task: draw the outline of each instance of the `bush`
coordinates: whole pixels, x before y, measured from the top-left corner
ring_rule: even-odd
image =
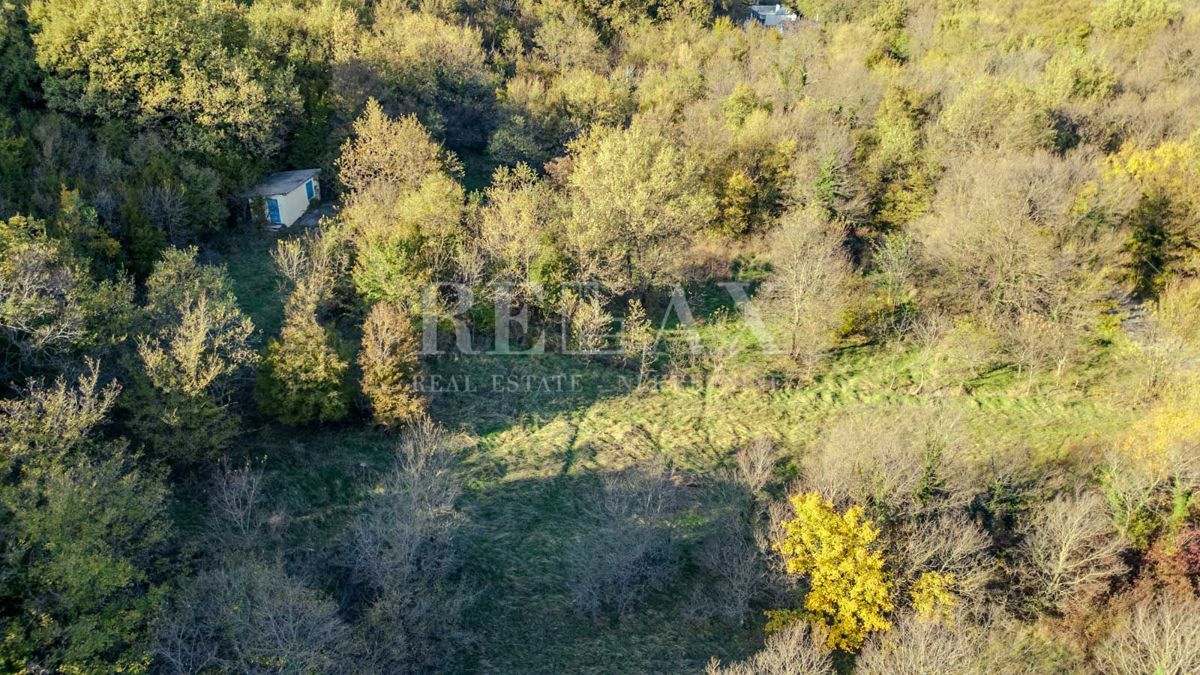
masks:
[[[796,623],[768,637],[765,647],[747,661],[724,667],[714,658],[706,669],[707,675],[830,675],[835,672],[830,651],[826,644],[826,637],[821,630],[802,623]]]
[[[418,354],[420,347],[409,316],[390,303],[378,303],[372,307],[363,328],[363,342],[358,361],[362,371],[362,389],[369,401],[376,422],[383,426],[396,426],[414,422],[423,414],[426,404],[415,388],[420,366]]]
[[[661,587],[673,577],[677,569],[677,559],[671,528],[667,520],[675,508],[675,490],[669,474],[662,467],[644,471],[630,470],[609,474],[603,478],[600,494],[590,498],[585,510],[584,530],[576,540],[570,554],[570,587],[573,605],[587,616],[596,617],[607,614],[618,620],[626,616],[647,593]]]
[[[257,396],[260,410],[285,424],[298,425],[316,422],[334,422],[346,417],[349,407],[349,395],[346,376],[349,365],[341,355],[333,335],[318,323],[310,311],[294,311],[288,316],[279,338],[270,342],[259,376]]]

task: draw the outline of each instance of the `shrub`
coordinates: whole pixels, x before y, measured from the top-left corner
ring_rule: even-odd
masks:
[[[669,474],[662,467],[648,470],[628,470],[607,475],[602,480],[601,492],[586,506],[585,525],[570,554],[570,587],[574,606],[588,616],[598,617],[606,613],[617,619],[625,617],[647,593],[664,585],[675,573],[677,560],[671,529],[667,521],[675,507],[675,490]]]
[[[425,402],[414,387],[420,368],[418,353],[420,346],[409,317],[391,303],[378,303],[372,307],[364,325],[362,349],[358,359],[362,372],[362,389],[369,401],[376,422],[384,426],[403,425],[417,420],[424,412]]]
[[[270,342],[259,376],[257,397],[262,411],[286,424],[296,425],[314,422],[330,422],[342,419],[348,412],[347,370],[349,364],[339,353],[333,335],[319,324],[310,311],[293,311],[287,319],[279,338]]]
[[[829,675],[835,672],[830,651],[826,644],[826,637],[820,629],[799,621],[768,637],[764,648],[746,661],[723,667],[715,658],[710,662],[706,670],[707,675]]]

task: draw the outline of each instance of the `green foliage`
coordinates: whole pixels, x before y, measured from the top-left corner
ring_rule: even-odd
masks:
[[[438,146],[414,116],[392,121],[373,99],[354,125],[354,137],[344,143],[337,164],[342,182],[350,192],[345,209],[340,215],[356,251],[352,277],[359,294],[370,303],[391,302],[416,312],[424,288],[434,274],[447,271],[463,234],[464,188],[450,175],[461,171],[456,159]]]
[[[887,62],[902,63],[907,60],[907,34],[904,29],[909,12],[909,0],[881,0],[875,9],[875,13],[869,20],[870,27],[878,34],[878,46],[868,55],[866,63],[872,68]]]
[[[362,114],[354,123],[352,130],[353,137],[342,145],[337,163],[340,181],[351,193],[365,192],[372,186],[380,183],[403,190],[414,189],[428,176],[441,171],[457,171],[458,165],[453,156],[444,153],[417,119],[410,115],[391,120],[377,101],[369,99]]]
[[[41,384],[3,408],[0,450],[0,670],[28,672],[470,670],[701,670],[710,654],[742,663],[731,672],[828,672],[827,627],[858,670],[1067,672],[1157,662],[1155,634],[1190,612],[1105,595],[1129,587],[1144,595],[1195,576],[1194,303],[1181,293],[1199,274],[1196,7],[1171,0],[1015,0],[1008,3],[810,0],[793,3],[808,20],[779,31],[742,26],[744,6],[685,1],[0,0],[0,231],[0,384],[12,390],[100,357],[125,389]],[[770,642],[754,657],[763,622],[694,621],[723,580],[740,587],[751,607],[778,595],[748,531],[715,575],[705,555],[728,495],[751,506],[724,472],[731,448],[769,436],[773,469],[814,489],[785,524],[798,607],[769,613]],[[455,356],[417,360],[412,316],[430,281],[463,281],[476,296],[465,318],[478,336],[495,327],[493,307],[509,293],[530,307],[527,339],[565,327],[564,347],[617,346],[604,335],[624,306],[623,358]],[[244,190],[268,171],[321,166],[342,203],[314,234],[221,232]],[[392,430],[342,425],[353,407],[352,368],[378,426],[403,427],[424,414],[463,433],[462,465],[411,454],[392,473]],[[255,496],[208,489],[212,459],[234,448],[262,462],[269,518],[245,514]],[[653,460],[671,464],[684,509],[666,516],[639,490],[594,492],[595,474],[633,476]],[[164,546],[166,489],[153,462],[176,459],[180,548],[200,572],[165,604],[163,578],[184,574]],[[263,420],[243,431],[234,413],[255,357],[247,312],[271,336],[257,390]],[[699,354],[678,326],[656,335],[664,285],[679,283],[697,303]],[[728,308],[758,319],[788,358],[771,356]],[[231,552],[202,500],[255,543]],[[959,420],[953,445],[909,424],[931,418]],[[749,280],[750,305],[734,307],[713,280]],[[412,382],[426,366],[449,390],[423,400]],[[1095,483],[1107,500],[1056,498]],[[286,303],[265,259],[275,243]],[[141,313],[124,270],[145,283]],[[470,607],[463,589],[477,582],[489,591]],[[604,294],[583,293],[570,282],[600,281]],[[752,513],[776,513],[756,489]],[[1006,582],[989,584],[993,551]],[[362,346],[355,364],[338,331]],[[120,433],[148,455],[127,454]]]
[[[932,172],[921,159],[924,143],[923,126],[929,116],[926,97],[919,92],[900,86],[893,86],[888,89],[877,113],[873,140],[876,146],[870,157],[870,169],[874,176],[872,191],[876,196],[873,208],[879,228],[886,230],[902,227],[925,213],[929,206],[934,190]],[[818,196],[822,192],[818,183]]]
[[[1046,95],[1053,104],[1060,105],[1072,100],[1085,100],[1106,98],[1114,92],[1117,84],[1116,74],[1102,56],[1079,49],[1064,49],[1056,53],[1046,65],[1045,86]]]
[[[21,400],[5,400],[0,405],[0,433],[7,470],[0,485],[0,527],[4,531],[0,577],[1,613],[8,625],[0,649],[0,664],[13,671],[46,666],[69,672],[123,671],[144,672],[149,664],[146,636],[163,594],[151,572],[169,533],[165,512],[169,493],[153,470],[138,467],[121,442],[103,441],[95,429],[107,416],[119,388],[114,385],[98,390],[98,371],[94,368],[72,389],[61,379],[51,386],[34,384]]]
[[[1127,32],[1142,40],[1150,34],[1167,26],[1170,22],[1179,19],[1182,13],[1182,5],[1170,0],[1106,0],[1095,7],[1092,18],[1101,27],[1108,30]]]
[[[438,274],[448,272],[457,245],[465,233],[461,224],[464,194],[461,185],[444,173],[425,176],[415,190],[400,192],[382,187],[356,199],[342,215],[352,229],[356,254],[352,277],[360,296],[369,302],[394,302],[415,311],[426,284]]]
[[[67,243],[80,260],[91,260],[98,265],[110,264],[116,259],[120,252],[119,244],[100,227],[96,211],[82,199],[78,191],[70,191],[64,188],[61,192],[57,215],[48,228],[48,234]]]
[[[258,376],[257,399],[262,412],[290,425],[335,422],[345,417],[349,411],[348,363],[341,353],[335,335],[319,324],[311,311],[293,311],[287,318],[279,338],[270,341]]]
[[[52,469],[21,488],[26,501],[6,505],[14,511],[13,531],[19,543],[10,553],[25,561],[21,576],[27,595],[22,621],[28,652],[13,659],[30,658],[41,648],[50,647],[50,660],[65,669],[107,669],[139,671],[145,669],[149,660],[144,641],[145,632],[156,614],[162,595],[147,578],[152,558],[169,533],[164,519],[167,491],[156,478],[145,474],[120,455],[89,465]]]
[[[696,235],[705,228],[715,215],[714,199],[701,184],[699,166],[651,127],[636,125],[626,130],[598,130],[574,146],[574,169],[569,178],[571,213],[564,242],[577,270],[588,280],[597,280],[615,292],[671,281],[678,275],[675,252],[688,246]]]
[[[81,2],[77,0],[38,0],[30,5],[30,20],[39,28],[35,34],[38,63],[47,73],[43,86],[48,104],[56,109],[121,123],[134,130],[155,130],[164,134],[175,148],[201,154],[229,154],[260,159],[277,153],[300,102],[289,72],[270,69],[247,50],[241,39],[243,17],[236,5],[218,2],[198,4],[181,0],[161,2]]]
[[[554,291],[557,258],[562,256],[555,243],[563,228],[562,205],[558,195],[526,165],[518,165],[514,170],[502,166],[493,174],[492,184],[486,192],[487,201],[482,210],[479,228],[480,246],[491,264],[490,275],[493,283],[514,285],[521,297],[537,303],[537,289]]]
[[[350,48],[354,64],[335,72],[334,89],[342,102],[343,115],[356,115],[368,98],[376,98],[393,115],[415,115],[425,127],[432,129],[455,151],[483,147],[492,116],[495,76],[487,67],[480,30],[470,25],[456,25],[428,12],[411,12],[400,2],[376,8],[371,28],[357,36]]]
[[[745,83],[738,83],[731,94],[725,100],[722,105],[725,115],[727,124],[734,128],[740,127],[751,113],[757,110],[763,110],[769,113],[772,108],[771,102],[762,100],[751,86]]]
[[[363,343],[358,359],[362,372],[362,389],[369,401],[376,422],[384,426],[396,426],[414,422],[424,413],[425,403],[416,389],[420,366],[418,353],[421,346],[407,313],[389,304],[379,303],[371,308],[363,328]]]
[[[1054,134],[1050,112],[1039,100],[1031,88],[1015,80],[1000,80],[977,78],[969,83],[960,94],[948,103],[938,119],[939,130],[949,147],[960,152],[980,146],[1021,149],[1026,150],[1052,147]]]
[[[224,270],[197,264],[195,248],[185,251],[171,250],[157,266],[147,283],[148,313],[152,329],[136,342],[141,369],[130,397],[131,425],[139,435],[158,454],[180,462],[195,462],[219,455],[240,430],[238,418],[228,408],[237,378],[258,360],[249,342],[254,330],[252,322],[238,309]]]
[[[1128,257],[1125,263],[1136,293],[1148,297],[1156,295],[1161,289],[1171,271],[1178,269],[1186,271],[1191,253],[1200,247],[1200,200],[1196,199],[1195,186],[1200,183],[1200,135],[1194,135],[1185,141],[1168,141],[1151,148],[1139,148],[1129,144],[1107,158],[1102,187],[1123,195],[1134,204],[1122,215],[1130,235],[1123,249]]]
[[[731,146],[716,167],[708,169],[708,180],[717,199],[716,229],[723,235],[736,237],[765,232],[773,223],[787,201],[787,185],[792,178],[790,166],[796,150],[795,141],[774,139],[774,130],[767,109],[760,108],[747,113],[732,133]]]
[[[24,1],[7,0],[0,4],[0,111],[13,108],[20,102],[36,100],[36,87],[39,77],[33,46],[30,36]]]
[[[126,279],[95,281],[84,264],[74,257],[66,243],[49,237],[42,222],[16,216],[0,224],[0,337],[6,346],[7,366],[16,370],[60,365],[72,358],[87,354],[99,356],[123,340],[132,317],[133,286]]]

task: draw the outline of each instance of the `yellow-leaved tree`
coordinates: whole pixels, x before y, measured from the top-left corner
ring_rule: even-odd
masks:
[[[1125,200],[1128,204],[1124,218],[1129,231],[1129,238],[1124,247],[1135,291],[1146,297],[1157,296],[1173,273],[1196,275],[1200,260],[1192,253],[1200,243],[1200,199],[1195,186],[1200,183],[1200,132],[1185,141],[1170,140],[1148,149],[1129,144],[1107,158],[1101,190]]]
[[[942,621],[949,621],[952,608],[957,604],[957,599],[952,589],[957,581],[955,575],[933,571],[921,573],[914,583],[910,591],[911,605],[919,619]]]
[[[884,557],[873,545],[880,533],[873,523],[863,517],[861,508],[853,505],[840,515],[831,502],[815,492],[792,495],[791,502],[796,517],[783,523],[783,535],[776,545],[785,562],[788,573],[807,576],[809,585],[802,613],[780,612],[776,618],[801,616],[828,628],[827,646],[846,651],[857,650],[870,633],[891,628],[886,614],[892,610],[891,587],[884,573]]]

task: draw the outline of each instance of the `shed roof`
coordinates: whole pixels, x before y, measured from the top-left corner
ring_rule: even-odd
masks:
[[[771,16],[778,16],[786,19],[790,18],[794,19],[797,16],[788,6],[780,4],[764,4],[762,5],[752,5],[750,8],[751,12],[765,18]]]
[[[267,197],[288,194],[302,185],[307,181],[320,173],[320,169],[303,169],[276,173],[269,176],[259,185],[247,193],[248,197],[260,196]]]

